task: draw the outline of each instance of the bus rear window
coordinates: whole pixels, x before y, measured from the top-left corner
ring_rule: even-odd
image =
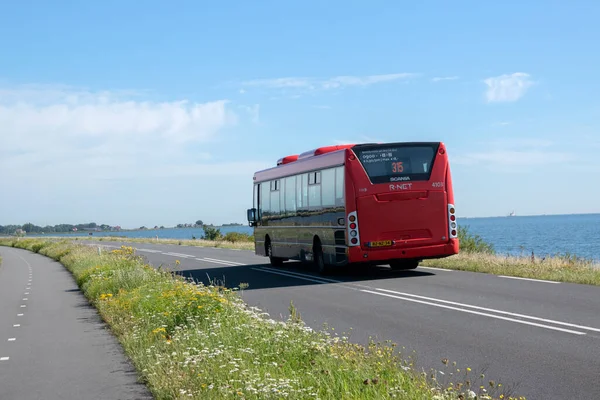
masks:
[[[368,175],[372,183],[381,183],[407,181],[416,181],[429,179],[436,152],[438,147],[437,143],[427,143],[423,144],[369,145],[353,147],[353,149]]]

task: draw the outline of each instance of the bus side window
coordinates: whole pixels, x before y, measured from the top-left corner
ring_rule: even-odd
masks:
[[[297,210],[301,210],[303,208],[302,195],[302,179],[304,175],[305,174],[296,176],[296,192]]]
[[[264,182],[260,185],[261,189],[259,210],[259,214],[261,217],[268,217],[270,214],[270,182]]]
[[[309,204],[308,203],[308,180],[309,175],[307,174],[302,174],[301,179],[301,206],[304,210],[308,209]]]
[[[321,207],[321,190],[320,179],[320,175],[317,171],[317,173],[310,173],[309,177],[308,194],[308,205],[310,209],[317,209]]]
[[[337,167],[335,170],[335,205],[339,207],[340,206],[344,206],[345,203],[344,198],[344,167]]]
[[[260,183],[258,184],[254,184],[254,189],[253,208],[254,208],[258,211],[258,215],[260,215],[259,201]]]
[[[322,186],[321,184],[322,207],[331,207],[335,206],[336,187],[335,176],[335,169],[331,168],[330,169],[326,169],[321,172]]]
[[[271,185],[270,200],[270,211],[271,215],[276,216],[278,216],[280,212],[280,194],[279,189],[280,185],[279,180],[274,180]]]
[[[294,216],[297,208],[296,203],[296,176],[292,176],[285,179],[285,211],[287,216]]]

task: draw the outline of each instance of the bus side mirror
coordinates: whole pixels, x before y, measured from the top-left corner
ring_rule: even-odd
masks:
[[[256,216],[257,209],[256,208],[252,208],[247,210],[247,218],[250,226],[256,226],[257,219]]]

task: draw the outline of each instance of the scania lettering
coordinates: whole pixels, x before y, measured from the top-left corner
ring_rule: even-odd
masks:
[[[422,260],[441,258],[458,254],[459,246],[452,180],[446,146],[441,142],[399,142],[380,144],[356,144],[328,146],[281,158],[274,167],[254,173],[253,207],[248,210],[248,223],[254,228],[255,254],[269,257],[271,265],[278,266],[289,259],[313,263],[319,272],[324,273],[334,266],[341,267],[351,264],[388,265],[395,270],[415,269]]]

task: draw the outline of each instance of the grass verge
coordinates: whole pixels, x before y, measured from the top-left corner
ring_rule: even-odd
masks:
[[[216,240],[197,239],[193,240],[154,238],[133,238],[117,236],[110,236],[96,237],[92,236],[74,237],[55,237],[49,236],[47,240],[61,240],[82,241],[82,242],[91,240],[95,241],[116,242],[145,243],[149,243],[173,245],[187,246],[206,247],[212,247],[245,250],[254,250],[254,243],[249,236],[242,235],[240,239],[226,240],[227,235]]]
[[[469,232],[467,227],[461,227],[458,232],[461,245],[460,254],[443,259],[425,261],[421,265],[447,269],[486,273],[509,276],[600,286],[600,264],[594,261],[569,254],[560,254],[550,257],[540,257],[533,254],[518,256],[503,256],[496,253],[492,245],[486,242],[480,237]]]
[[[393,343],[370,343],[365,347],[351,343],[348,339],[325,331],[317,332],[305,326],[291,303],[288,322],[274,321],[258,309],[246,305],[235,291],[214,284],[209,286],[194,283],[167,271],[152,268],[129,247],[99,254],[95,249],[65,241],[0,239],[0,244],[31,250],[59,261],[73,274],[80,288],[108,324],[133,362],[140,376],[157,399],[222,399],[229,398],[252,399],[359,399],[378,399],[391,398],[429,400],[458,399],[511,399],[513,388],[486,379],[485,375],[443,360],[443,375],[433,370],[418,372],[412,355],[404,358]]]
[[[496,253],[492,245],[486,242],[479,236],[470,233],[468,227],[459,227],[459,237],[461,245],[460,254],[443,259],[423,261],[422,265],[427,266],[448,269],[547,280],[570,283],[584,284],[600,286],[600,263],[568,254],[559,254],[553,257],[525,256],[503,256]],[[189,240],[107,237],[98,238],[88,237],[74,237],[69,239],[74,240],[125,241],[135,243],[152,243],[208,247],[217,247],[246,250],[254,250],[253,237],[241,234],[229,238],[233,241],[223,239],[228,235],[217,240]]]

